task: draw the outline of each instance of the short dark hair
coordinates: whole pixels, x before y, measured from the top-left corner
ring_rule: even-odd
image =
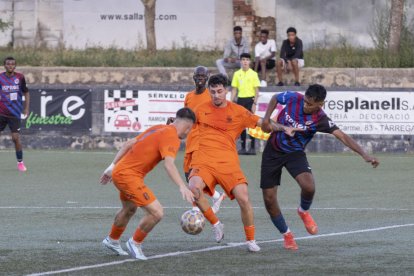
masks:
[[[223,87],[226,87],[228,83],[228,79],[225,75],[221,74],[215,74],[209,78],[208,85],[210,87],[215,87],[219,85],[223,85]]]
[[[262,34],[264,34],[269,35],[269,31],[266,29],[264,29],[259,32]]]
[[[238,26],[236,26],[233,28],[233,32],[238,31],[242,32],[242,27]]]
[[[251,59],[251,55],[248,53],[243,53],[240,55],[240,59],[244,58],[248,58]]]
[[[317,84],[311,84],[307,89],[305,93],[305,95],[311,98],[316,102],[320,102],[325,100],[327,93],[326,88],[325,90],[324,86]]]
[[[182,119],[191,120],[194,124],[196,121],[196,117],[195,113],[189,108],[186,107],[179,109],[176,114],[176,118],[178,119]]]
[[[12,56],[9,56],[5,58],[4,61],[4,66],[6,63],[6,61],[12,60],[16,61],[15,60]]]
[[[286,33],[292,32],[296,34],[297,32],[297,30],[293,27],[289,27],[286,32],[288,32]]]

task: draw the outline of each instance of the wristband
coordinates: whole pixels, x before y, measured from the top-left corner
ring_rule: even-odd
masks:
[[[105,171],[105,175],[106,174],[112,173],[112,171],[115,165],[114,163],[111,163],[107,168]]]

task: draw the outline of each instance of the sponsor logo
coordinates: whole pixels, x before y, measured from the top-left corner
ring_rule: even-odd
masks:
[[[353,99],[349,100],[330,100],[326,101],[323,108],[332,110],[336,109],[337,110],[343,110],[346,112],[353,110],[408,110],[409,108],[408,101],[398,98],[394,97],[388,100],[368,100],[360,99],[358,96]]]

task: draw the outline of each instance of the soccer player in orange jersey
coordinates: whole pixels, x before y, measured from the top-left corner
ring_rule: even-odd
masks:
[[[187,93],[186,98],[185,96],[184,106],[193,109],[191,110],[196,110],[197,106],[211,101],[210,93],[206,87],[207,82],[210,74],[208,69],[203,66],[197,66],[194,70],[193,79],[195,83],[195,89]],[[198,130],[195,124],[192,129],[188,135],[186,140],[186,144],[184,160],[184,170],[187,182],[188,182],[188,177],[190,173],[191,167],[192,156],[193,152],[198,149]],[[217,213],[220,207],[221,203],[227,195],[224,193],[219,193],[215,189],[212,196],[213,200],[212,208],[214,213]],[[194,205],[194,209],[198,209],[198,207]]]
[[[241,215],[246,237],[247,249],[252,252],[260,251],[260,247],[255,243],[255,231],[253,211],[249,198],[247,187],[247,181],[241,169],[236,146],[236,139],[246,127],[254,128],[261,125],[262,119],[241,106],[226,100],[227,91],[226,87],[228,80],[224,75],[219,74],[210,77],[208,85],[211,101],[198,106],[196,112],[199,141],[198,150],[193,153],[192,168],[190,175],[189,186],[194,195],[196,203],[206,218],[213,226],[216,241],[220,242],[224,236],[224,227],[212,210],[203,192],[204,191],[211,195],[217,183],[222,187],[231,200],[236,199],[241,209]],[[283,131],[291,136],[298,129],[271,123],[272,131]]]
[[[174,163],[175,158],[180,146],[180,139],[185,139],[192,127],[196,119],[193,111],[188,108],[182,108],[176,112],[176,120],[170,125],[158,125],[150,128],[132,140],[125,143],[116,156],[113,162],[105,171],[101,177],[100,182],[105,185],[112,180],[117,189],[120,191],[120,199],[122,203],[122,209],[117,213],[109,235],[103,241],[104,245],[119,255],[129,255],[121,247],[119,240],[129,221],[139,207],[145,210],[145,215],[141,220],[133,236],[127,241],[126,245],[131,256],[137,259],[146,260],[146,256],[143,254],[141,245],[146,236],[163,217],[163,208],[151,190],[145,185],[144,180],[145,176],[162,160],[164,160],[164,166],[169,176],[178,187],[184,199],[191,203],[194,201],[193,195],[181,177]]]

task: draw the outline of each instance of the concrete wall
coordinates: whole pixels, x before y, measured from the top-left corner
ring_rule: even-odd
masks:
[[[369,35],[376,10],[384,9],[389,1],[385,0],[366,1],[354,0],[272,0],[156,0],[156,15],[165,17],[157,20],[155,25],[158,49],[180,47],[184,45],[197,47],[201,49],[221,49],[231,35],[234,23],[245,20],[235,13],[234,7],[242,5],[250,6],[257,22],[255,28],[264,26],[276,35],[278,48],[286,37],[286,27],[295,26],[298,30],[298,34],[304,42],[304,47],[321,46],[332,46],[344,40],[355,46],[372,47],[373,43]],[[50,47],[63,46],[83,49],[89,47],[113,47],[131,49],[145,46],[144,6],[140,0],[123,0],[122,4],[114,0],[1,0],[0,5],[0,15],[2,19],[12,22],[14,29],[0,33],[0,47],[12,43],[17,46],[32,45],[44,45]],[[412,22],[414,15],[414,0],[405,0],[407,22]],[[256,39],[249,25],[245,34],[249,41]]]
[[[29,87],[32,91],[36,89],[55,88],[85,88],[92,89],[92,127],[90,131],[48,131],[22,130],[22,138],[26,148],[46,149],[55,148],[88,149],[114,149],[119,148],[123,141],[135,135],[130,133],[114,133],[104,132],[104,89],[129,88],[141,90],[146,89],[188,91],[192,89],[192,68],[44,68],[20,67],[18,71],[23,72],[26,76]],[[390,90],[396,88],[404,90],[412,90],[414,86],[414,69],[355,69],[333,68],[329,69],[317,68],[304,68],[303,73],[304,84],[319,82],[328,87],[328,92],[336,89],[345,90],[383,89]],[[414,153],[413,136],[395,135],[355,135],[353,136],[366,150],[374,152],[409,152]],[[318,135],[308,147],[308,151],[315,152],[337,152],[350,151],[329,135]],[[13,147],[7,129],[0,137],[0,149]],[[260,90],[272,92],[282,91],[289,88],[283,87],[268,87]],[[211,68],[214,73],[215,68]]]
[[[82,85],[109,85],[117,87],[152,85],[187,85],[192,83],[192,76],[193,68],[107,68],[103,67],[93,68],[57,67],[19,67],[17,70],[24,73],[29,84],[44,85],[48,86],[53,85],[59,85],[68,87]],[[311,68],[307,67],[300,70],[300,82],[304,85],[315,83],[319,83],[327,87],[333,87],[350,88],[354,87],[363,88],[414,88],[414,68],[400,69],[345,68]],[[293,84],[292,74],[284,76],[284,83]],[[274,72],[270,77],[270,85],[274,84],[275,77]],[[213,73],[217,73],[216,68],[210,68]]]

